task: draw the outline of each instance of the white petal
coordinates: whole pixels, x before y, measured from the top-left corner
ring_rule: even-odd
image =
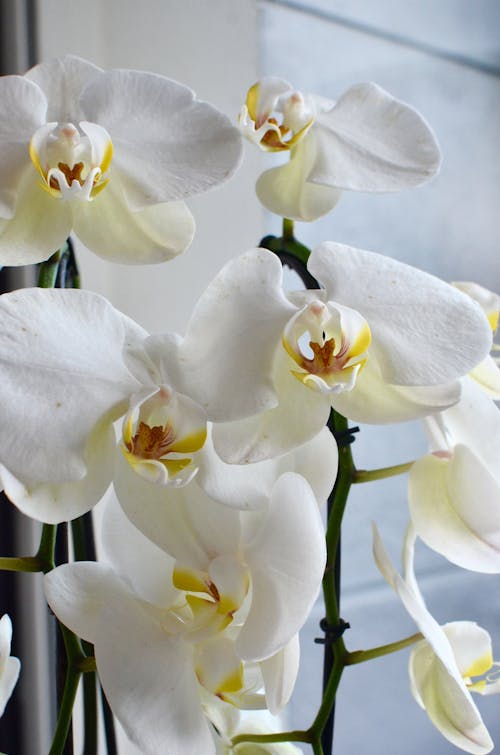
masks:
[[[212,498],[232,507],[248,510],[265,507],[276,478],[286,472],[295,472],[309,479],[319,505],[323,504],[330,493],[336,478],[338,459],[337,445],[333,436],[327,428],[323,428],[316,436],[304,444],[276,459],[272,459],[252,464],[225,464],[215,452],[211,440],[207,440],[202,453],[198,456],[200,467],[197,477],[197,482]]]
[[[491,356],[487,356],[477,367],[470,371],[469,376],[478,383],[488,396],[495,400],[500,400],[500,368]]]
[[[102,544],[106,560],[109,561],[116,573],[125,578],[132,587],[135,593],[147,601],[161,607],[170,607],[178,594],[172,584],[172,577],[175,561],[142,534],[129,520],[115,497],[110,495],[106,504],[102,522]]]
[[[292,85],[285,80],[278,77],[268,76],[259,80],[249,91],[256,96],[256,105],[255,112],[253,112],[247,97],[247,103],[249,106],[249,111],[253,119],[260,125],[260,122],[268,117],[276,107],[276,103],[280,95],[292,90]]]
[[[319,505],[325,503],[331,492],[337,476],[338,460],[338,448],[334,437],[330,430],[325,427],[312,439],[280,459],[280,469],[282,473],[286,471],[293,471],[306,478],[310,483]]]
[[[45,483],[25,485],[18,480],[4,467],[0,466],[0,475],[6,496],[26,515],[36,520],[51,524],[55,524],[73,519],[89,511],[103,496],[111,482],[116,443],[113,429],[110,425],[98,426],[92,432],[86,449],[85,460],[87,470],[85,476],[79,481],[54,484]]]
[[[191,752],[212,755],[216,750],[202,709],[190,648],[181,638],[168,636],[157,623],[143,610],[138,602],[128,605],[121,601],[110,602],[102,615],[95,638],[95,652],[99,677],[112,710],[120,721],[129,737],[145,755],[157,755],[164,750],[167,742],[169,755],[186,755]]]
[[[8,614],[4,614],[0,620],[0,666],[10,654],[12,635],[12,622]]]
[[[24,74],[26,78],[36,83],[45,94],[48,102],[47,121],[70,122],[77,123],[85,118],[79,105],[79,96],[85,85],[93,78],[100,73],[101,69],[89,62],[76,56],[66,55],[37,65]]]
[[[11,218],[14,212],[20,180],[24,171],[30,164],[28,147],[32,134],[45,120],[47,101],[42,91],[33,83],[20,76],[3,76],[0,80],[0,170],[2,177],[2,185],[0,191],[0,218]]]
[[[380,424],[404,421],[424,417],[447,408],[459,400],[461,390],[460,381],[434,386],[426,386],[408,387],[393,385],[385,381],[375,355],[370,353],[367,362],[357,375],[354,389],[342,392],[330,396],[331,403],[336,410],[353,421]]]
[[[315,278],[325,285],[329,298],[358,310],[366,318],[372,334],[372,349],[377,355],[384,379],[391,383],[410,386],[432,385],[449,381],[464,375],[488,354],[491,344],[491,328],[479,305],[457,289],[429,274],[385,256],[326,241],[313,251],[308,263],[308,268]]]
[[[418,535],[429,546],[454,563],[464,568],[486,573],[500,573],[500,486],[476,456],[466,446],[457,446],[451,459],[428,455],[417,461],[412,467],[409,474],[409,496],[410,514]]]
[[[450,675],[442,663],[430,650],[426,643],[419,643],[411,653],[409,667],[412,689],[418,700],[425,708],[430,719],[443,735],[456,746],[465,751],[477,755],[488,753],[493,749],[493,743],[474,703],[463,682]]]
[[[150,335],[143,340],[128,345],[124,357],[127,365],[134,376],[143,384],[149,387],[153,385],[157,388],[161,385],[170,385],[177,390],[181,381],[178,377],[179,370],[178,361],[179,363],[178,351],[181,338],[178,334],[172,333]],[[133,400],[139,401],[155,392],[147,389],[134,396]],[[172,376],[176,377],[176,384],[172,380]]]
[[[252,602],[248,616],[237,640],[237,649],[244,660],[261,660],[274,654],[288,643],[304,623],[319,592],[326,559],[323,525],[312,490],[305,479],[293,473],[286,473],[275,484],[270,504],[269,515],[262,523],[259,531],[245,549],[245,557],[252,576]]]
[[[328,213],[337,203],[341,195],[339,190],[322,182],[312,183],[310,179],[311,171],[317,159],[317,151],[316,130],[314,126],[312,131],[305,136],[291,152],[290,160],[282,166],[265,171],[259,178],[256,184],[256,193],[261,203],[272,212],[282,217],[304,221],[312,221]]]
[[[183,202],[173,202],[158,204],[133,212],[127,206],[119,177],[112,178],[107,186],[90,202],[80,202],[74,209],[74,232],[84,244],[102,258],[115,262],[130,264],[148,264],[162,262],[170,259],[186,249],[191,243],[194,233],[194,220],[189,210]]]
[[[105,606],[119,595],[131,603],[134,599],[124,582],[108,567],[94,562],[76,562],[60,566],[45,575],[44,580],[45,595],[49,605],[56,615],[65,625],[79,636],[93,643],[96,637],[96,627],[100,616]]]
[[[104,126],[110,133],[114,146],[114,163],[128,178],[126,189],[127,204],[135,211],[149,205],[181,199],[206,190],[228,178],[237,167],[241,158],[241,138],[237,129],[231,125],[229,119],[209,104],[195,100],[193,92],[186,87],[162,76],[143,72],[126,70],[111,70],[93,78],[83,92],[80,102],[88,120]]]
[[[492,647],[491,638],[488,632],[474,622],[466,621],[446,623],[443,628],[450,642],[460,672],[463,677],[479,676],[489,671],[493,664]]]
[[[296,365],[280,344],[280,352],[277,356],[274,379],[274,383],[279,402],[277,406],[247,419],[233,422],[216,424],[213,429],[213,438],[216,451],[227,462],[233,464],[242,464],[251,463],[279,456],[301,446],[319,433],[327,422],[330,410],[330,401],[328,397],[306,386],[291,373]]]
[[[18,658],[10,656],[12,657],[7,658],[3,672],[0,681],[0,716],[2,716],[8,701],[11,696],[19,676],[21,664]]]
[[[447,436],[452,439],[452,444],[462,444],[468,447],[485,465],[493,477],[500,481],[500,473],[498,463],[500,451],[500,411],[493,401],[489,398],[475,381],[467,377],[462,380],[462,396],[460,402],[446,410],[441,417]]]
[[[62,246],[70,234],[72,223],[70,206],[52,197],[38,183],[37,173],[33,165],[27,165],[18,186],[18,194],[15,212],[11,220],[0,220],[0,264],[11,266],[32,264],[45,260]]]
[[[438,171],[440,163],[440,152],[435,138],[428,124],[412,107],[394,98],[374,83],[363,83],[352,87],[338,100],[332,109],[319,115],[314,130],[318,145],[317,157],[310,174],[310,181],[351,190],[378,192],[393,191],[419,185],[430,178]]]
[[[126,514],[138,529],[158,546],[185,565],[195,569],[206,569],[210,561],[216,554],[220,555],[233,553],[240,536],[239,513],[211,500],[197,485],[195,481],[182,488],[162,488],[148,482],[133,472],[126,460],[120,457],[117,461],[117,470],[115,478],[115,489],[119,500]]]
[[[450,675],[456,679],[457,683],[462,684],[461,676],[458,670],[450,644],[443,630],[429,612],[416,585],[413,569],[413,538],[407,538],[406,542],[410,552],[406,557],[405,580],[403,580],[394,567],[386,551],[377,529],[373,523],[373,552],[375,561],[379,569],[386,580],[395,590],[409,614],[415,622],[437,656],[444,665]]]
[[[451,284],[474,299],[478,302],[488,318],[491,327],[494,332],[497,329],[499,320],[500,306],[500,295],[485,288],[474,282],[453,282]]]
[[[272,714],[276,715],[288,702],[293,691],[299,668],[300,651],[299,637],[297,633],[283,649],[260,664],[265,686],[267,707]]]
[[[263,249],[254,249],[226,264],[199,299],[189,323],[186,336],[180,348],[179,357],[185,372],[185,388],[177,388],[198,402],[207,412],[209,419],[219,421],[241,418],[275,405],[276,399],[271,377],[275,352],[280,343],[281,334],[286,322],[295,310],[282,291],[282,265],[274,254]]]
[[[220,695],[224,700],[224,692],[238,692],[243,682],[243,670],[240,658],[235,651],[234,643],[228,636],[218,635],[202,643],[198,643],[195,653],[196,673],[198,679],[205,689],[216,695]]]
[[[197,482],[210,497],[228,506],[243,510],[266,508],[269,495],[277,475],[275,460],[259,462],[255,465],[248,465],[228,464],[222,461],[215,451],[210,435],[202,451],[198,456],[199,470],[196,478]]]
[[[124,411],[126,397],[138,389],[138,383],[130,374],[123,361],[122,353],[127,343],[142,337],[144,333],[137,325],[116,310],[102,297],[85,291],[27,289],[3,295],[0,299],[0,311],[2,326],[0,333],[0,357],[1,369],[0,398],[3,414],[0,430],[0,460],[12,474],[26,484],[43,481],[59,482],[83,478],[86,471],[84,459],[87,439],[97,422],[105,415],[110,422]]]

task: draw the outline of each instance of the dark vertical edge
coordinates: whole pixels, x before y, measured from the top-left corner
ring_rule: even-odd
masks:
[[[0,572],[0,614],[9,613],[13,624],[12,654],[21,659],[21,672],[19,681],[0,721],[0,750],[13,755],[45,755],[49,748],[51,734],[55,721],[55,689],[51,689],[50,672],[54,657],[55,631],[50,620],[43,595],[41,575]],[[0,74],[21,74],[37,62],[38,44],[36,18],[37,0],[0,0]],[[0,499],[0,555],[33,555],[37,548],[41,529],[37,523],[25,517],[1,494]],[[36,272],[34,266],[0,269],[0,293],[36,284]]]

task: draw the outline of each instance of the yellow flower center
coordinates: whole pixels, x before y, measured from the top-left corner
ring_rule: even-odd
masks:
[[[145,459],[154,459],[158,460],[168,453],[171,446],[175,439],[175,434],[171,425],[151,427],[142,421],[140,421],[137,431],[133,437],[126,444],[128,451],[138,457]]]
[[[56,199],[90,201],[106,186],[109,180],[107,173],[111,163],[113,152],[113,146],[108,133],[101,127],[95,124],[87,123],[80,123],[81,132],[71,123],[60,124],[52,123],[40,127],[33,136],[30,143],[30,157],[41,178],[40,186]]]

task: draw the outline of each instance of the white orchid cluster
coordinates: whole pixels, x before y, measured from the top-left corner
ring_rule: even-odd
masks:
[[[427,611],[412,570],[415,537],[463,568],[500,573],[500,417],[493,400],[500,398],[500,372],[491,352],[500,299],[474,284],[451,284],[379,254],[325,241],[309,255],[307,268],[320,287],[290,292],[283,288],[281,260],[270,250],[258,247],[233,258],[218,274],[197,302],[183,338],[172,332],[152,336],[100,296],[85,290],[32,288],[0,296],[0,482],[7,497],[21,512],[45,524],[38,557],[49,605],[66,630],[94,646],[94,656],[69,656],[68,674],[96,672],[114,714],[144,754],[298,753],[292,741],[308,742],[319,752],[320,725],[288,736],[239,719],[238,710],[282,711],[292,693],[299,663],[298,633],[311,611],[334,553],[326,546],[321,510],[337,478],[338,454],[334,436],[325,426],[331,414],[357,422],[384,423],[423,418],[430,434],[430,454],[409,466],[410,527],[404,549],[404,578],[395,571],[375,530],[375,561],[419,627],[410,661],[411,690],[433,722],[454,745],[470,753],[488,753],[493,745],[469,692],[500,692],[500,684],[488,675],[493,665],[490,636],[474,623],[459,621],[440,626]],[[79,58],[66,57],[0,80],[1,107],[0,264],[46,261],[72,233],[103,258],[128,263],[162,262],[187,248],[193,235],[194,221],[183,200],[230,177],[240,161],[241,135],[224,116],[181,85],[159,76],[133,71],[103,71]],[[440,156],[432,131],[414,110],[371,83],[355,86],[335,102],[297,92],[283,80],[270,77],[251,87],[239,118],[240,131],[264,150],[289,153],[291,160],[262,174],[256,186],[263,205],[287,219],[312,220],[331,210],[342,190],[391,191],[420,184],[437,172]],[[86,515],[106,494],[110,485],[102,527],[102,558],[54,566],[50,535],[58,524]],[[9,697],[18,675],[18,661],[9,657],[11,625],[6,616],[0,623],[0,707]],[[364,651],[348,653],[340,636],[333,649],[342,667],[361,660]],[[327,619],[338,618],[338,602],[324,579]],[[21,568],[29,559],[0,559],[0,568]],[[64,725],[56,729],[54,753],[64,744]],[[358,474],[351,465],[346,485]],[[341,461],[337,479],[347,480]]]

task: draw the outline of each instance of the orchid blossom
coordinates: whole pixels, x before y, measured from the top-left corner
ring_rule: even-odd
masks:
[[[428,611],[416,582],[413,568],[415,532],[410,525],[406,536],[403,553],[404,571],[403,578],[399,575],[390,560],[375,525],[373,546],[375,560],[384,578],[395,591],[422,634],[424,638],[414,649],[411,656],[409,668],[412,692],[419,705],[425,709],[431,721],[448,740],[464,751],[478,755],[489,753],[493,748],[493,743],[468,690],[486,693],[500,692],[500,684],[493,678],[489,679],[484,675],[494,666],[491,651],[491,642],[487,632],[472,622],[455,622],[441,627]],[[482,676],[475,682],[471,677]]]
[[[216,750],[203,709],[214,694],[234,705],[281,707],[289,698],[297,670],[298,654],[297,635],[319,591],[325,563],[324,533],[316,500],[305,479],[289,472],[276,481],[266,510],[258,514],[236,512],[201,495],[185,517],[182,512],[182,494],[192,486],[171,490],[180,505],[171,500],[146,518],[154,531],[156,545],[135,528],[113,502],[108,506],[103,525],[103,541],[108,563],[78,562],[60,566],[45,576],[46,599],[60,620],[80,636],[94,644],[98,674],[111,706],[131,739],[140,746],[142,752],[154,755],[168,742],[171,755],[190,755],[194,752],[212,753]],[[256,671],[265,687],[265,696],[256,694]]]
[[[471,376],[463,379],[462,397],[459,403],[441,413],[425,420],[431,443],[431,453],[416,461],[409,472],[409,498],[410,514],[418,536],[430,547],[461,567],[485,573],[500,573],[500,410]]]
[[[4,328],[0,336],[0,350],[2,354],[1,385],[3,420],[0,430],[0,476],[6,494],[25,514],[44,522],[55,523],[76,517],[86,512],[102,497],[112,478],[116,442],[112,423],[126,413],[121,445],[123,454],[138,473],[161,484],[184,484],[197,472],[193,461],[195,452],[202,447],[206,436],[205,412],[187,397],[179,394],[169,385],[164,363],[155,365],[142,346],[148,335],[141,327],[115,309],[102,297],[85,291],[26,289],[0,296],[0,307]]]
[[[290,161],[284,165],[265,171],[256,183],[257,197],[266,208],[281,216],[296,220],[311,221],[329,212],[339,200],[342,189],[373,192],[388,192],[419,185],[437,173],[440,163],[440,152],[430,127],[412,107],[396,99],[374,83],[363,83],[352,87],[335,102],[316,95],[302,94],[285,81],[275,77],[266,77],[251,87],[239,116],[239,124],[242,134],[265,151],[289,153]]]
[[[194,232],[194,219],[182,200],[216,185],[228,178],[238,165],[241,149],[239,134],[226,117],[210,105],[196,100],[191,89],[159,75],[129,70],[103,70],[79,58],[67,56],[34,66],[25,76],[5,76],[0,79],[0,164],[2,168],[2,185],[0,191],[0,265],[23,265],[45,260],[63,244],[71,231],[96,254],[112,261],[133,264],[160,262],[171,258],[189,246]]]
[[[327,242],[312,252],[307,268],[325,289],[291,292],[282,290],[282,267],[276,256],[264,249],[251,250],[226,265],[197,302],[184,340],[178,344],[178,364],[182,364],[183,372],[176,382],[177,389],[196,400],[214,423],[213,436],[216,450],[227,462],[240,464],[280,455],[317,434],[327,421],[331,406],[354,421],[381,423],[406,420],[431,414],[455,403],[460,397],[459,379],[485,357],[491,345],[491,329],[480,307],[464,294],[428,274],[377,254]],[[229,412],[236,421],[224,421]]]
[[[19,659],[10,655],[11,642],[12,636],[12,623],[10,617],[5,613],[0,620],[0,716],[3,715],[7,702],[11,696],[19,676],[20,670],[20,663]]]

